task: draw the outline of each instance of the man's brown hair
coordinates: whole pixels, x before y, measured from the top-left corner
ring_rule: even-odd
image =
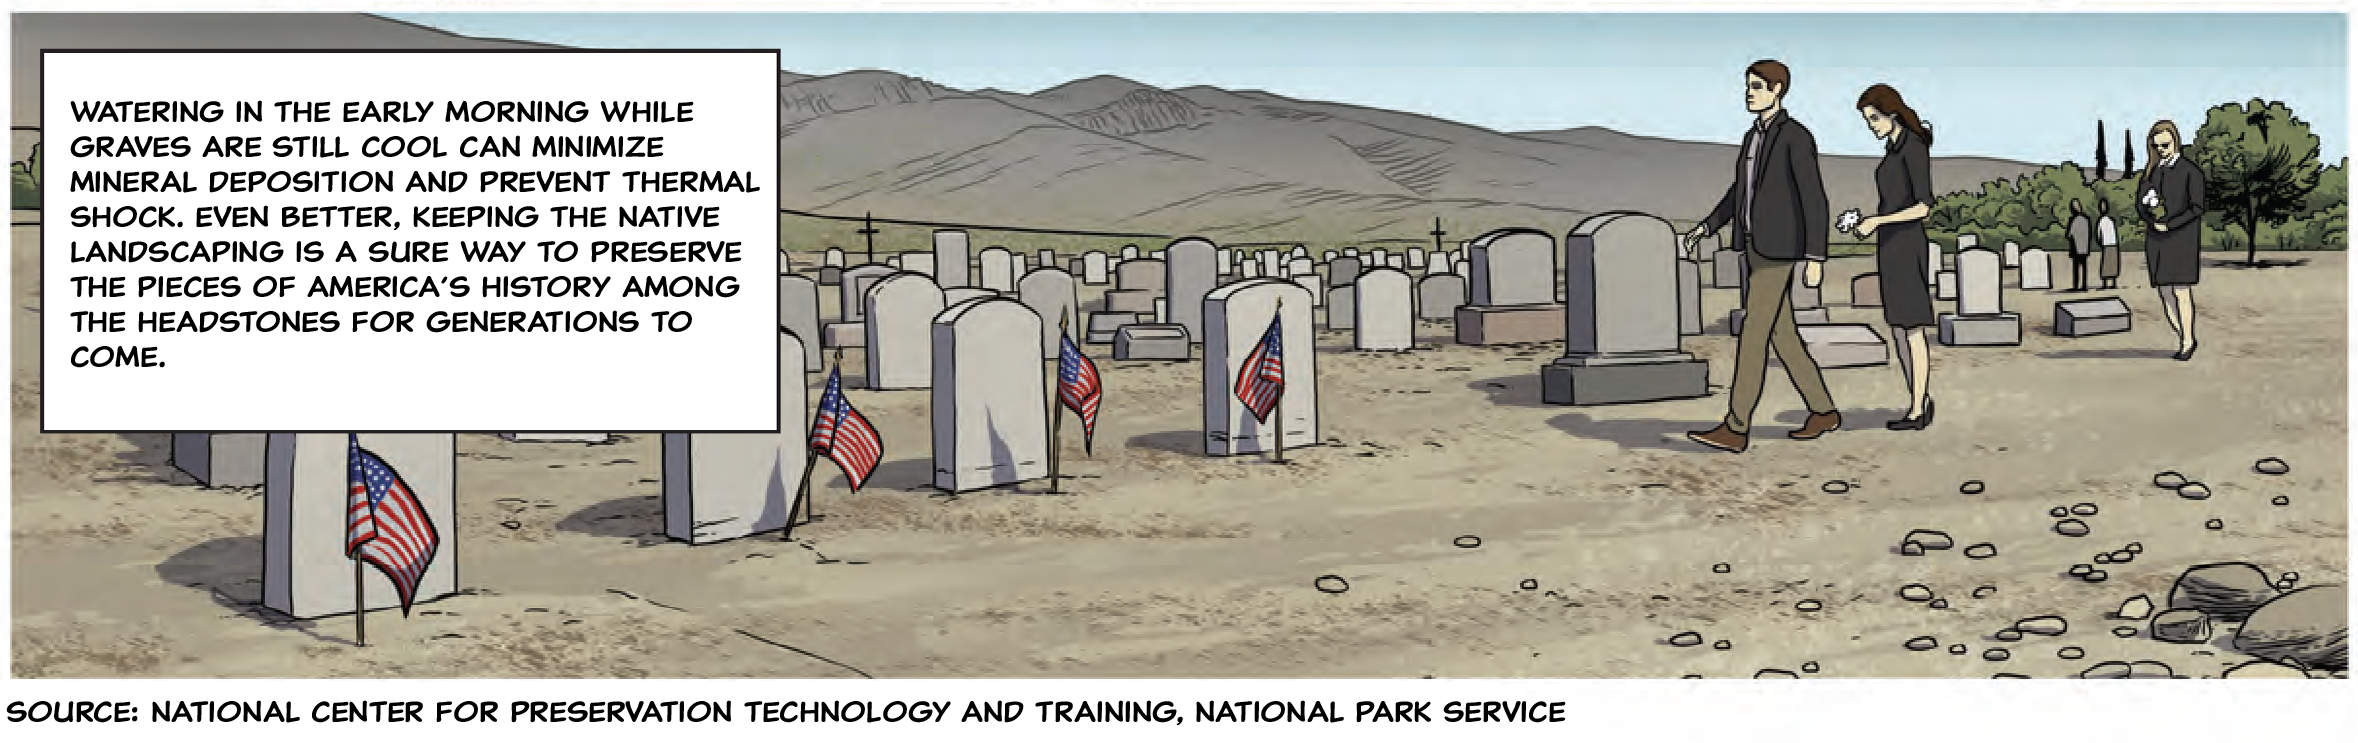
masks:
[[[1790,90],[1789,84],[1791,78],[1789,68],[1779,61],[1763,59],[1752,63],[1746,70],[1747,74],[1759,77],[1774,87],[1780,99]]]

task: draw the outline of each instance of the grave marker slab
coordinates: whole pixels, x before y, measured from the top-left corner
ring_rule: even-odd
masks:
[[[171,441],[170,461],[177,468],[190,475],[207,487],[219,488],[264,485],[268,434],[173,433]]]
[[[672,539],[702,545],[787,527],[793,500],[805,476],[807,440],[801,427],[810,413],[807,376],[790,370],[807,367],[820,355],[807,352],[803,343],[790,331],[780,332],[781,368],[786,370],[780,385],[780,418],[788,428],[775,433],[666,433],[662,435],[661,496],[667,535]]]
[[[1723,289],[1736,289],[1741,287],[1745,274],[1744,251],[1734,250],[1720,250],[1712,253],[1714,288]]]
[[[1675,263],[1678,272],[1677,283],[1678,289],[1677,308],[1679,315],[1679,334],[1684,335],[1700,335],[1703,330],[1701,318],[1702,265],[1694,261],[1679,259]]]
[[[1958,297],[1958,289],[1955,271],[1945,269],[1935,273],[1935,299],[1943,301],[1955,301]]]
[[[978,283],[981,288],[999,292],[1013,291],[1017,268],[1015,264],[1015,254],[1003,247],[994,246],[984,249],[978,256]]]
[[[1418,297],[1419,319],[1433,321],[1446,321],[1454,318],[1457,309],[1463,306],[1467,300],[1466,283],[1464,277],[1444,273],[1427,275],[1418,282]]]
[[[1326,317],[1328,330],[1349,330],[1354,328],[1357,320],[1357,311],[1351,286],[1339,286],[1328,290],[1326,306],[1327,310]]]
[[[932,320],[945,309],[945,293],[926,276],[912,272],[902,272],[879,279],[864,298],[866,320],[863,325],[868,387],[877,390],[922,389],[930,386],[932,369],[930,328]]]
[[[933,234],[933,251],[930,257],[932,269],[929,273],[934,277],[938,286],[944,289],[974,285],[972,270],[972,254],[968,235],[964,230],[936,230]]]
[[[933,390],[930,404],[935,488],[960,493],[1046,477],[1049,429],[1045,366],[1032,352],[1032,341],[1041,335],[1041,319],[1022,303],[999,297],[981,297],[944,309],[931,323]]]
[[[1191,237],[1175,241],[1166,246],[1164,297],[1167,301],[1163,316],[1164,322],[1186,327],[1190,338],[1202,337],[1202,298],[1218,285],[1217,264],[1217,247],[1207,239]],[[1275,257],[1274,251],[1262,251],[1262,268],[1272,267]]]
[[[1468,281],[1469,301],[1455,312],[1456,342],[1471,345],[1506,344],[1563,340],[1565,305],[1555,302],[1556,251],[1554,238],[1541,231],[1518,228],[1493,230],[1467,243],[1470,259],[1458,265]],[[1664,287],[1675,296],[1675,285]]]
[[[1085,318],[1081,315],[1077,284],[1072,275],[1056,268],[1039,268],[1026,273],[1018,282],[1018,299],[1042,319],[1041,352],[1043,359],[1061,359],[1061,346],[1058,327],[1060,322],[1069,322],[1072,326],[1066,331],[1078,341],[1086,335]]]
[[[349,435],[342,433],[267,434],[265,475],[262,573],[264,606],[299,620],[350,614],[355,606],[353,564],[345,550],[350,467]],[[463,553],[456,515],[456,450],[454,434],[362,434],[358,444],[376,455],[399,474],[439,534],[439,548],[417,586],[415,603],[423,604],[458,592],[458,569]],[[371,610],[400,607],[398,590],[382,572],[372,567],[362,570],[362,605]]]
[[[2125,302],[2117,297],[2056,302],[2054,306],[2054,333],[2064,337],[2082,337],[2127,332],[2131,327],[2131,313]]]
[[[1116,339],[1118,328],[1139,323],[1138,314],[1131,312],[1093,312],[1089,314],[1086,343],[1111,343]]]
[[[1289,449],[1318,444],[1321,440],[1318,363],[1311,317],[1312,298],[1308,290],[1294,283],[1268,278],[1236,282],[1216,289],[1205,297],[1205,321],[1210,334],[1204,340],[1203,395],[1206,453],[1214,457],[1272,451],[1278,444],[1277,432],[1282,425],[1284,445]],[[1277,311],[1283,311],[1280,334],[1285,385],[1278,410],[1273,410],[1267,423],[1254,420],[1234,392],[1241,365],[1264,336]]]
[[[820,321],[820,306],[818,294],[818,284],[809,277],[791,274],[780,275],[779,293],[781,326],[793,333],[799,345],[805,338],[814,343],[819,339]],[[819,370],[820,362],[819,354],[805,354],[806,372]]]
[[[1108,283],[1110,270],[1106,254],[1098,251],[1091,251],[1081,256],[1081,267],[1075,272],[1080,275],[1084,283],[1091,285],[1104,285]]]
[[[892,267],[881,264],[864,264],[844,271],[838,288],[840,321],[855,323],[864,321],[864,295],[874,282],[898,271]]]
[[[2038,248],[2026,248],[2021,253],[2021,262],[2018,273],[2018,287],[2023,290],[2052,290],[2050,266],[2046,250]]]
[[[1821,324],[1801,326],[1798,329],[1812,359],[1821,369],[1833,369],[1885,365],[1888,359],[1886,342],[1871,326],[1864,324]],[[1782,367],[1781,361],[1772,352],[1770,364]]]
[[[1184,326],[1167,323],[1163,324],[1134,324],[1121,327],[1114,334],[1115,359],[1121,361],[1185,361],[1192,358],[1191,342]]]
[[[1350,290],[1352,296],[1354,316],[1354,348],[1363,351],[1393,351],[1413,348],[1415,337],[1415,311],[1410,276],[1396,268],[1386,267],[1374,269],[1362,274]]]
[[[1542,367],[1542,400],[1551,404],[1610,404],[1700,397],[1708,394],[1708,363],[1680,350],[1676,266],[1683,248],[1669,221],[1636,212],[1610,212],[1585,219],[1566,236],[1564,256],[1566,265],[1565,356]]]

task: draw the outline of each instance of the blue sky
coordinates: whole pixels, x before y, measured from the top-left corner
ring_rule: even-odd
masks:
[[[2328,161],[2347,153],[2347,21],[2341,14],[2012,14],[1790,14],[1436,13],[1396,14],[1022,13],[411,13],[386,15],[460,33],[599,47],[780,48],[785,69],[807,75],[882,68],[962,89],[993,88],[1028,93],[1090,75],[1111,74],[1167,88],[1207,85],[1415,112],[1510,132],[1602,125],[1646,136],[1733,142],[1746,123],[1740,97],[1742,68],[1756,58],[1775,57],[1795,69],[1790,106],[1829,153],[1872,154],[1876,147],[1852,107],[1860,90],[1875,82],[1892,83],[1937,130],[1939,155],[1984,155],[2039,162],[2092,161],[2096,120],[2105,120],[2108,152],[2117,168],[2122,128],[2142,133],[2156,118],[2174,119],[2191,135],[2211,105],[2256,97],[2286,102],[2319,132]]]

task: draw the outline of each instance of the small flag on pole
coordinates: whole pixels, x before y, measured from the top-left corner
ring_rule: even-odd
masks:
[[[405,617],[409,614],[418,586],[436,554],[440,538],[425,508],[399,474],[378,456],[359,446],[356,433],[349,437],[349,491],[347,556],[379,568],[397,588]]]
[[[1268,415],[1282,394],[1284,386],[1284,378],[1282,358],[1280,313],[1274,315],[1265,334],[1239,369],[1235,392],[1238,397],[1259,422],[1266,423]]]
[[[827,387],[820,401],[809,444],[811,450],[832,460],[841,468],[855,493],[874,471],[881,459],[881,439],[875,428],[849,403],[842,394],[839,364],[830,374]]]
[[[1099,373],[1092,361],[1082,354],[1069,335],[1060,335],[1062,346],[1061,353],[1059,395],[1061,403],[1079,416],[1084,426],[1085,452],[1090,451],[1102,390]]]

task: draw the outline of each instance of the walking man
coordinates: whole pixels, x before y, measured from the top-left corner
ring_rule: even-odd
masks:
[[[2073,292],[2088,292],[2087,279],[2088,260],[2095,245],[2096,236],[2092,224],[2079,200],[2075,199],[2070,202],[2071,217],[2066,227],[2066,237],[2069,242],[2074,274]]]
[[[1731,186],[1712,213],[1686,237],[1689,246],[1732,225],[1735,249],[1746,251],[1748,274],[1735,374],[1730,389],[1729,413],[1720,425],[1708,431],[1688,432],[1688,438],[1719,450],[1742,453],[1749,447],[1750,422],[1765,384],[1767,355],[1773,347],[1811,413],[1801,427],[1787,434],[1795,440],[1812,440],[1840,427],[1841,419],[1820,372],[1799,334],[1791,299],[1794,272],[1801,269],[1807,287],[1821,284],[1829,230],[1828,201],[1819,171],[1818,152],[1811,132],[1781,106],[1792,80],[1787,66],[1774,60],[1761,60],[1746,68],[1745,104],[1757,119],[1744,135]]]

